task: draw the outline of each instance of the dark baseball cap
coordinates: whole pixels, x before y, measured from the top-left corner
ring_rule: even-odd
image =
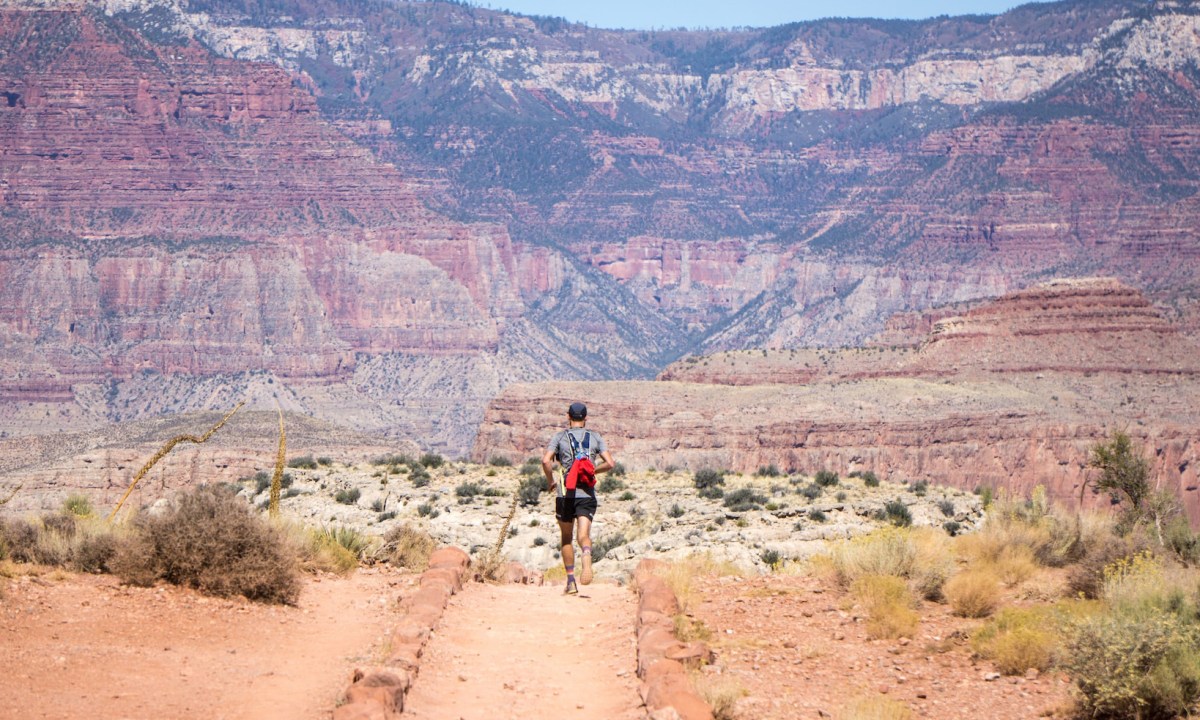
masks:
[[[587,408],[585,404],[581,402],[573,402],[568,409],[568,414],[571,419],[580,420],[587,418]]]

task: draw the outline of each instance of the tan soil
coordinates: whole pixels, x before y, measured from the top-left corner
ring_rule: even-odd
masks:
[[[173,587],[139,588],[122,586],[115,577],[57,573],[9,580],[0,590],[0,718],[118,719],[123,718],[290,719],[329,718],[355,667],[378,660],[387,626],[396,619],[396,602],[416,578],[384,569],[360,571],[346,579],[306,579],[296,607],[262,605],[239,599],[216,599]]]
[[[839,710],[855,697],[880,695],[908,706],[916,719],[935,720],[985,716],[992,720],[1025,720],[1049,715],[1068,707],[1071,695],[1069,680],[1058,672],[1032,677],[985,679],[996,672],[988,661],[974,660],[966,636],[983,622],[954,617],[946,605],[922,602],[920,626],[912,640],[868,640],[863,622],[857,620],[836,589],[811,576],[769,575],[749,578],[699,578],[692,613],[712,631],[711,644],[718,657],[706,671],[702,681],[739,689],[746,693],[736,704],[737,717],[759,720],[793,720],[837,717]]]
[[[405,716],[418,720],[494,720],[538,718],[629,720],[645,718],[636,677],[635,597],[630,590],[598,580],[575,596],[563,596],[561,586],[487,585],[471,584],[451,600],[435,634],[427,644],[418,677],[406,701]]]

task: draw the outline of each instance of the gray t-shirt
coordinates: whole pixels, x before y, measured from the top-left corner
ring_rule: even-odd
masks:
[[[597,459],[600,454],[606,451],[606,444],[598,432],[579,427],[560,431],[555,434],[547,446],[546,451],[554,452],[557,460],[562,467],[556,486],[559,498],[565,496],[565,477],[571,465],[574,461],[574,451],[567,436],[568,432],[575,440],[577,446],[582,450],[585,436],[588,436],[588,451],[593,463],[597,465]],[[595,497],[595,488],[586,488],[581,485],[577,489],[577,494],[580,492]]]

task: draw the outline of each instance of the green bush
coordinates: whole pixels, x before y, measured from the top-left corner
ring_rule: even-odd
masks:
[[[763,495],[748,487],[736,490],[726,494],[724,497],[724,505],[728,508],[735,511],[746,511],[760,508],[767,502],[767,498]]]
[[[1065,655],[1062,665],[1079,689],[1081,709],[1085,716],[1096,718],[1125,718],[1141,720],[1168,720],[1189,715],[1200,696],[1200,637],[1194,622],[1189,622],[1172,613],[1150,610],[1146,612],[1111,612],[1072,623],[1068,628]]]
[[[511,467],[513,464],[509,458],[502,456],[492,456],[488,462],[489,465],[497,467]]]
[[[823,523],[827,521],[827,517],[826,513],[818,509],[814,509],[808,513],[808,518],[814,522]]]
[[[814,483],[821,487],[829,487],[837,485],[839,482],[839,478],[836,472],[825,469],[818,471],[814,477]]]
[[[351,488],[347,489],[339,489],[334,495],[335,501],[341,504],[352,505],[356,504],[361,496],[361,490],[358,488]]]
[[[755,473],[756,476],[763,477],[780,477],[782,474],[779,468],[774,463],[766,466],[760,466]]]
[[[371,463],[377,466],[396,466],[409,465],[412,461],[408,456],[401,454],[389,454],[379,456],[373,459]]]
[[[63,502],[62,511],[76,517],[87,517],[93,515],[93,508],[89,499],[84,495],[77,493],[73,493],[66,498]]]
[[[962,524],[956,521],[946,521],[942,526],[945,532],[952,537],[958,536],[962,529]]]
[[[888,522],[897,527],[907,527],[912,525],[913,519],[910,511],[906,505],[900,500],[892,500],[885,503],[884,508],[877,512],[876,516],[879,520]]]
[[[539,476],[533,477],[526,477],[522,479],[518,487],[518,497],[520,504],[528,506],[537,505],[540,499],[540,495],[546,488],[547,484],[544,476]]]
[[[880,480],[874,472],[869,470],[859,473],[865,487],[878,487],[880,484]]]
[[[823,488],[815,483],[810,483],[802,488],[798,491],[802,496],[811,501],[815,500],[823,494]]]
[[[623,481],[616,477],[610,475],[606,475],[601,479],[597,485],[597,491],[607,494],[616,491],[626,489],[627,485]]]
[[[204,593],[219,596],[241,595],[257,601],[293,603],[299,594],[296,556],[285,536],[267,521],[253,512],[247,503],[228,491],[208,486],[201,486],[178,497],[167,512],[155,515],[140,513],[134,520],[134,539],[121,545],[113,559],[113,570],[130,584],[149,585],[158,580],[196,589]]]
[[[677,518],[681,517],[685,514],[685,510],[678,504],[676,503],[671,506],[668,512],[669,517],[673,518]]]
[[[317,462],[319,466],[327,467],[332,465],[333,462],[331,458],[325,456],[317,457]]]
[[[953,517],[956,512],[956,508],[954,502],[948,498],[944,498],[937,503],[937,506],[941,512],[946,517]]]
[[[626,467],[621,463],[617,461],[612,469],[608,474],[617,477],[621,477],[626,475],[627,471]]]
[[[456,487],[455,492],[457,496],[464,498],[471,498],[482,493],[482,489],[477,482],[463,482]]]
[[[444,459],[441,455],[434,453],[424,453],[419,460],[420,465],[426,468],[440,468],[444,463]]]
[[[769,549],[764,549],[760,555],[760,559],[764,564],[773,569],[779,566],[782,561],[782,556],[777,550]]]
[[[926,495],[929,485],[927,480],[921,480],[911,485],[911,490],[917,497],[923,497]]]
[[[693,483],[695,488],[701,491],[721,486],[725,484],[724,472],[708,468],[704,468],[695,472],[693,476]]]
[[[409,478],[413,485],[418,488],[427,486],[432,478],[423,465],[413,463],[410,468]]]
[[[630,501],[635,499],[635,494],[627,490],[621,494],[618,499],[622,501]]]
[[[594,561],[599,561],[604,559],[610,551],[629,542],[622,533],[611,533],[594,540],[592,548],[592,556]]]
[[[718,485],[713,485],[698,490],[698,495],[703,498],[714,500],[722,498],[724,495],[724,489]]]
[[[294,458],[287,463],[288,468],[314,470],[318,468],[318,462],[310,455],[306,455]]]
[[[520,475],[524,477],[544,477],[543,474],[540,459],[533,457],[529,457],[522,465],[519,471]]]

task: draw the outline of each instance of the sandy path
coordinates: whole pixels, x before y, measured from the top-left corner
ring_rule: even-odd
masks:
[[[564,596],[559,586],[484,585],[472,584],[453,598],[426,649],[418,677],[406,700],[405,717],[417,720],[495,720],[539,718],[630,720],[645,718],[636,677],[635,597],[628,589],[598,581],[575,596]]]
[[[304,720],[329,718],[355,666],[377,661],[387,627],[395,620],[397,599],[416,578],[368,569],[345,579],[306,579],[297,607],[268,606],[241,600],[212,599],[179,588],[125,588],[112,576],[68,576],[64,579],[24,578],[9,582],[0,601],[0,718],[117,719],[175,718]]]

